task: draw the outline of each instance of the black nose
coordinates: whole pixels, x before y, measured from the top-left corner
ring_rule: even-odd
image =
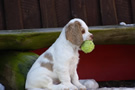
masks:
[[[93,41],[93,34],[91,34],[90,37]]]

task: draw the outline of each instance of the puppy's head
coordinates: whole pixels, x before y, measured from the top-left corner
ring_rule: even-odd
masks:
[[[84,42],[82,41],[89,40],[93,40],[93,36],[90,32],[89,34],[88,27],[83,20],[79,19],[73,19],[70,21],[69,22],[65,27],[66,39],[68,40],[73,44],[79,46]]]

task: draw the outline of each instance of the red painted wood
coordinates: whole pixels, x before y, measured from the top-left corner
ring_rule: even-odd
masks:
[[[89,54],[85,54],[81,52],[80,58],[81,58],[80,62],[78,66],[78,71],[80,78],[93,78],[99,81],[117,80],[135,80],[135,45],[96,45],[96,46],[95,50],[91,53]]]
[[[96,45],[94,51],[88,54],[86,54],[82,52],[80,52],[80,61],[78,67],[78,72],[80,79],[87,79],[92,78],[97,80],[98,81],[118,80],[135,80],[135,45]],[[39,54],[43,53],[46,49],[41,49],[34,51],[35,53]]]

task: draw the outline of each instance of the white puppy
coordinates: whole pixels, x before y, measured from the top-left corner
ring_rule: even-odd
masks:
[[[59,37],[52,46],[37,59],[28,73],[27,77],[26,82],[25,88],[28,90],[39,90],[43,89],[46,90],[69,90],[67,89],[76,90],[80,89],[82,90],[86,90],[86,87],[79,82],[77,73],[76,68],[77,70],[77,65],[79,61],[79,54],[78,52],[80,49],[81,44],[86,40],[92,40],[93,38],[93,36],[90,32],[89,34],[88,28],[84,21],[83,21],[80,19],[72,19],[63,29]],[[97,83],[96,84],[97,86]]]

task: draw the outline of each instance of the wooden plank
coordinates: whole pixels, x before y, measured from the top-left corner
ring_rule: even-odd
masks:
[[[132,9],[132,13],[133,23],[135,23],[135,0],[131,0]]]
[[[23,24],[21,11],[20,4],[20,0],[11,0],[13,1],[9,0],[4,0],[5,15],[6,19],[6,29],[22,29],[23,28]]]
[[[84,0],[86,1],[86,5],[87,17],[88,23],[87,21],[88,26],[92,26],[101,25],[101,18],[100,13],[99,0]]]
[[[0,30],[0,50],[31,50],[43,48],[47,48],[54,43],[60,34],[62,28],[47,28],[45,29],[34,29],[10,30]],[[99,44],[118,44],[135,44],[135,25],[131,26],[100,26],[90,27],[89,30],[94,36],[94,42],[96,45]],[[102,39],[101,37],[102,35]],[[41,43],[42,41],[42,45]]]
[[[118,24],[117,15],[116,13],[115,2],[114,0],[100,0],[101,11],[102,21],[103,25],[111,25]]]
[[[42,18],[42,25],[44,28],[47,27],[57,27],[57,21],[56,14],[55,5],[55,1],[53,0],[40,0],[41,16]]]
[[[86,22],[87,23],[88,22],[87,17],[86,5],[86,1],[84,0],[71,0],[71,13],[73,18],[80,18]]]
[[[4,85],[5,89],[0,88],[0,90],[25,90],[24,84],[25,85],[26,76],[32,65],[39,56],[39,55],[33,53],[28,51],[0,51],[0,58],[1,56],[0,63],[0,77],[3,77],[1,78],[0,78],[0,82]]]
[[[41,27],[40,14],[39,4],[38,0],[21,0],[21,9],[22,7],[23,20],[24,28],[40,28]]]
[[[68,23],[68,22],[71,18],[70,8],[70,4],[69,0],[55,0],[55,5],[56,3],[55,7],[56,5],[56,15],[57,19],[58,27],[62,27]]]
[[[6,29],[5,28],[4,17],[4,13],[3,10],[4,12],[3,7],[3,0],[0,0],[0,30]]]
[[[116,8],[117,12],[118,22],[132,23],[131,14],[131,7],[130,0],[115,0],[116,4]]]

